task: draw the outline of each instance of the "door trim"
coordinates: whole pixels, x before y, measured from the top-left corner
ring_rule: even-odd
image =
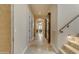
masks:
[[[14,52],[14,6],[15,5],[11,4],[11,52],[9,53],[13,54]]]

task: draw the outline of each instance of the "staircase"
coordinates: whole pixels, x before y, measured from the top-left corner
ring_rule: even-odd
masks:
[[[59,49],[59,53],[64,54],[79,54],[79,37],[73,37],[72,39],[68,39],[67,43],[66,43],[60,48]]]

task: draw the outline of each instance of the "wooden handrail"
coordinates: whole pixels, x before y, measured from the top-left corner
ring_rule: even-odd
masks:
[[[78,15],[71,20],[64,26],[59,30],[60,33],[64,33],[63,32],[62,30],[66,27],[69,27],[70,22],[71,23],[79,17],[79,15]]]

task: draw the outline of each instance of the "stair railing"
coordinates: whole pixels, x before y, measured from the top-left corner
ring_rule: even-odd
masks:
[[[69,28],[69,25],[75,20],[79,17],[79,15],[76,16],[65,25],[58,31],[61,33],[63,33],[63,29],[66,27]]]

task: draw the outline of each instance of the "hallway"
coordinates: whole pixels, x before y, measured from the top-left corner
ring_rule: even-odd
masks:
[[[79,5],[62,5],[58,4],[60,5],[50,4],[18,4],[10,5],[4,4],[6,5],[2,4],[4,5],[0,5],[0,11],[1,9],[0,16],[1,14],[0,19],[0,29],[1,27],[0,32],[0,51],[1,55],[3,53],[8,53],[12,54],[10,53],[17,54],[59,54],[57,53],[66,54],[79,54],[79,27],[78,29],[79,21]]]
[[[34,20],[32,20],[34,23],[31,22],[29,23],[31,25],[29,30],[30,30],[30,35],[33,34],[32,36],[30,36],[30,40],[29,42],[27,48],[24,53],[26,53],[27,54],[28,53],[29,54],[33,53],[34,54],[36,53],[37,54],[38,53],[39,54],[40,53],[40,54],[43,54],[43,53],[54,53],[53,47],[51,43],[51,12],[50,12],[50,8],[52,5],[48,5],[46,4],[44,5],[44,4],[41,4],[41,5],[40,4],[36,4],[36,5],[29,5],[30,8],[33,14],[34,17]],[[33,24],[35,25],[32,27]],[[31,21],[31,20],[30,21]]]
[[[29,44],[25,52],[25,54],[50,54],[53,53],[51,54],[55,53],[52,46],[49,44],[48,43],[44,36],[43,37],[43,33],[36,33],[35,37]]]

